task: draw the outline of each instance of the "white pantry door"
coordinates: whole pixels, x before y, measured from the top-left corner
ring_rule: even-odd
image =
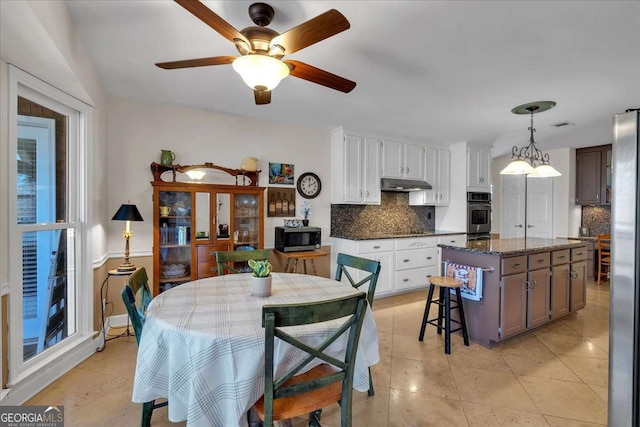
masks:
[[[526,213],[526,177],[523,175],[502,175],[502,210],[501,214],[502,222],[500,233],[501,238],[521,238],[525,237]]]

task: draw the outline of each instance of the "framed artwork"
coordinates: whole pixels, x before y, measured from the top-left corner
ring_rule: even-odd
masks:
[[[269,162],[269,184],[294,185],[294,164],[278,163],[273,163]]]
[[[282,217],[295,218],[296,214],[296,189],[293,187],[288,188],[276,187],[268,187],[267,202],[267,217]]]

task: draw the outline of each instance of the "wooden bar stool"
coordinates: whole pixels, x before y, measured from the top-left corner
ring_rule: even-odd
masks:
[[[438,328],[437,334],[442,334],[443,328],[445,332],[445,353],[450,355],[450,333],[462,330],[464,344],[469,347],[469,341],[466,326],[464,311],[460,289],[462,282],[451,277],[439,276],[429,278],[430,286],[425,308],[422,324],[419,337],[419,341],[423,341],[425,331],[427,323],[434,325]],[[428,319],[431,304],[438,304],[438,317],[432,319]],[[455,289],[457,300],[456,305],[451,306],[450,289]],[[459,312],[460,321],[451,318],[451,309],[457,308]],[[433,301],[433,294],[436,286],[439,286],[439,299]],[[452,330],[451,325],[452,321],[459,324],[461,326]],[[444,319],[444,328],[442,325]]]

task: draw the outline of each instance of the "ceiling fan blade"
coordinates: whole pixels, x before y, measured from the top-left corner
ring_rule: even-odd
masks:
[[[290,54],[337,34],[350,28],[350,23],[339,11],[332,9],[295,27],[277,36],[271,41],[270,46],[279,45],[285,49],[285,54]]]
[[[348,93],[356,87],[356,82],[352,81],[320,69],[299,61],[291,60],[282,61],[290,67],[290,75],[318,84],[346,93]]]
[[[168,62],[156,63],[155,65],[161,68],[166,69],[174,69],[195,67],[232,64],[236,57],[232,56],[216,56],[218,57],[196,58],[198,59],[181,60]]]
[[[269,104],[271,101],[271,91],[262,91],[254,90],[254,96],[256,105],[262,105]]]
[[[198,0],[173,0],[213,29],[225,38],[232,42],[236,39],[242,40],[248,43],[248,40],[236,29],[230,24]]]

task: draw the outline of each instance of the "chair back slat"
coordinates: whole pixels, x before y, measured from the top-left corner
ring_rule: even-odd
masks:
[[[122,298],[134,330],[137,343],[139,344],[146,317],[146,311],[148,306],[152,299],[148,284],[148,277],[145,268],[143,267],[135,271],[128,279],[121,293]]]
[[[265,249],[260,250],[242,251],[220,251],[216,252],[216,256],[218,275],[223,275],[227,273],[235,274],[241,272],[231,264],[243,262],[244,263],[250,260],[268,260],[269,256],[269,251]]]
[[[373,304],[376,287],[381,268],[380,262],[368,259],[340,253],[338,254],[335,280],[340,281],[342,280],[343,275],[354,288],[358,289],[363,285],[368,284],[367,299],[371,307]],[[357,282],[352,276],[347,269],[347,267],[371,273],[371,274]]]
[[[351,417],[351,399],[357,346],[367,306],[366,294],[362,292],[347,297],[310,303],[277,305],[265,305],[262,312],[263,326],[265,330],[265,383],[264,406],[264,426],[273,426],[273,408],[274,400],[309,392],[342,382],[342,396],[339,403],[343,408],[343,417]],[[346,318],[342,324],[319,344],[312,346],[286,332],[282,328],[290,326],[307,325],[335,320]],[[276,338],[282,340],[308,354],[303,360],[275,380],[274,355]],[[334,367],[331,373],[304,381],[291,381],[310,362],[318,358]],[[329,346],[347,333],[347,347],[343,359],[338,359],[326,352]]]

